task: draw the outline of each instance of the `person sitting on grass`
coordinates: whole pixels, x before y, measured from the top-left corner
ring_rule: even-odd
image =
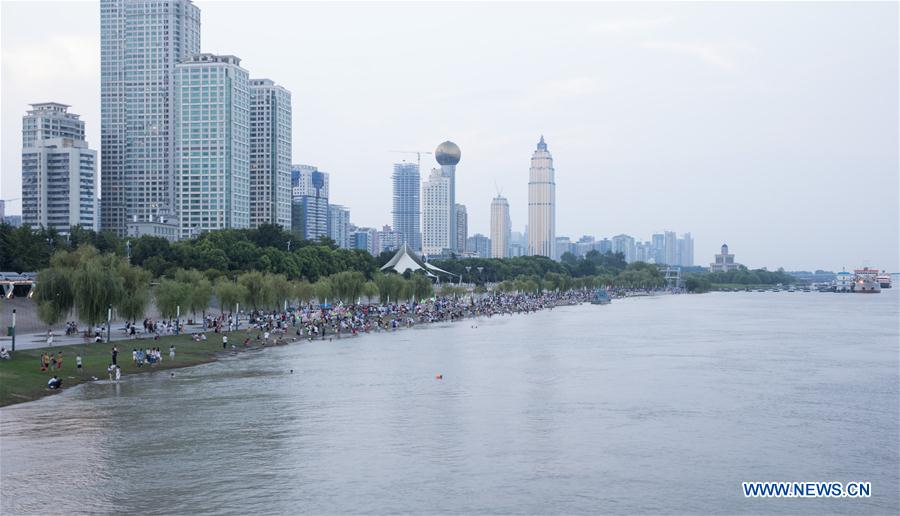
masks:
[[[57,376],[53,376],[48,382],[48,388],[52,390],[56,390],[60,388],[61,388],[62,382]]]
[[[9,352],[2,347],[0,347],[0,360],[10,360],[11,356],[10,356]]]

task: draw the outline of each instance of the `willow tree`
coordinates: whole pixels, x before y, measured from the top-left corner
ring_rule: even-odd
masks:
[[[289,299],[293,297],[293,291],[292,286],[285,275],[281,274],[265,274],[265,289],[267,292],[267,304],[272,305],[277,309],[281,309],[285,302]]]
[[[267,300],[266,281],[265,275],[261,272],[257,271],[252,271],[239,275],[237,282],[246,289],[244,293],[245,295],[244,302],[255,310],[265,305]]]
[[[38,318],[49,326],[59,323],[67,315],[74,305],[73,272],[71,268],[63,266],[52,266],[49,268],[39,271],[35,288],[34,299],[38,307]]]
[[[334,297],[334,290],[331,281],[327,278],[320,278],[314,285],[315,294],[319,304],[323,304],[327,302],[328,299]]]
[[[215,294],[218,300],[221,313],[224,313],[226,307],[230,310],[235,309],[236,305],[242,301],[247,297],[246,288],[242,285],[231,281],[224,277],[220,277],[215,286]]]
[[[180,282],[189,286],[189,294],[184,308],[194,316],[199,312],[204,315],[211,301],[213,289],[211,283],[204,274],[195,269],[191,269],[187,270],[179,269],[173,275],[174,280]]]
[[[294,281],[292,285],[293,294],[293,298],[298,300],[300,305],[308,305],[316,296],[314,285],[305,280]]]
[[[190,298],[191,293],[189,284],[166,278],[160,281],[155,290],[156,303],[162,317],[168,319],[172,319],[179,315],[179,307],[187,308]]]
[[[366,280],[362,273],[355,271],[343,271],[330,276],[329,279],[333,287],[333,294],[346,303],[350,304],[356,302],[362,294],[363,286]]]
[[[153,275],[144,269],[129,264],[121,259],[116,272],[122,279],[123,294],[115,305],[118,314],[127,320],[136,321],[144,316],[150,297],[149,285]]]
[[[86,263],[82,263],[74,273],[75,306],[80,319],[92,326],[106,320],[109,307],[118,304],[124,292],[123,279],[112,271],[108,260],[98,259],[90,259]]]

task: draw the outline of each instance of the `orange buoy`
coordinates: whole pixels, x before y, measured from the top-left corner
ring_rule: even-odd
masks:
[[[443,378],[442,374],[438,374],[434,377],[439,380],[443,379]]]

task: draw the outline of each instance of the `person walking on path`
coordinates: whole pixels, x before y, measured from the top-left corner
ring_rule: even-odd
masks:
[[[46,341],[48,347],[52,347],[53,343],[53,337],[52,330],[48,330],[48,333]]]
[[[169,356],[170,356],[170,360],[174,360],[175,356],[175,347],[174,345],[170,345]]]

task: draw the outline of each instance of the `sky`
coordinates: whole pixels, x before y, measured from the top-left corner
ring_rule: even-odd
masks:
[[[430,151],[447,138],[461,146],[456,198],[468,208],[469,233],[489,234],[490,202],[499,190],[510,202],[513,231],[525,230],[529,160],[541,135],[546,138],[556,168],[557,236],[606,238],[623,232],[644,241],[659,231],[691,232],[695,240],[695,263],[707,265],[724,242],[745,266],[800,270],[874,267],[900,272],[900,185],[898,181],[898,3],[538,3],[337,3],[196,1],[201,11],[201,51],[237,55],[253,78],[270,78],[293,92],[293,162],[315,165],[330,174],[331,202],[349,207],[354,225],[377,227],[391,223],[391,164],[416,157],[391,151]],[[0,3],[2,62],[0,81],[0,198],[20,198],[21,119],[31,102],[64,102],[86,122],[89,144],[99,150],[100,119],[99,74],[99,2],[5,2]],[[436,164],[432,155],[422,156],[422,177]],[[19,213],[19,201],[8,203],[7,212]]]

